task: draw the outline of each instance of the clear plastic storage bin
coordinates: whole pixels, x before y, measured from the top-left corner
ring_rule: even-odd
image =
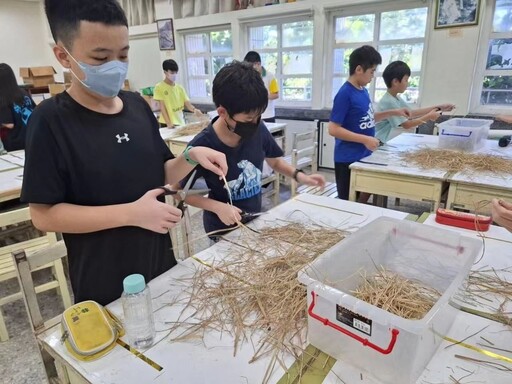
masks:
[[[421,224],[382,217],[369,224],[327,251],[299,273],[298,280],[307,286],[308,296],[308,337],[311,344],[335,358],[348,362],[376,378],[379,382],[393,384],[414,384],[453,323],[457,310],[449,305],[449,299],[464,280],[474,261],[480,254],[482,245],[479,240],[461,236],[455,232],[437,228],[427,227]],[[405,319],[353,297],[350,292],[358,287],[362,281],[361,271],[369,276],[377,272],[376,265],[406,278],[415,279],[441,292],[442,296],[422,320]]]
[[[439,124],[439,148],[452,149],[466,151],[474,151],[484,146],[488,136],[492,120],[459,118],[452,118]]]

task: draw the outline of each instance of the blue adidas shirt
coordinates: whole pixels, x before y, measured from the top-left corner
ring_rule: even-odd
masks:
[[[195,137],[188,145],[195,146],[205,146],[221,152],[226,155],[228,170],[226,177],[232,194],[233,205],[247,212],[260,212],[262,203],[261,190],[262,171],[264,159],[282,157],[283,152],[263,122],[260,123],[257,133],[249,139],[243,141],[235,148],[228,146],[219,139],[212,125],[219,118],[217,117],[212,123]],[[204,177],[208,188],[210,189],[209,198],[226,203],[230,200],[222,180],[215,174],[197,165],[197,178]],[[227,228],[214,212],[204,211],[203,220],[205,231],[209,232]]]
[[[344,128],[358,134],[362,134],[370,136],[375,136],[375,123],[373,107],[368,92],[366,88],[358,89],[347,80],[339,90],[334,100],[330,121],[340,125]],[[363,144],[354,142],[346,141],[335,138],[334,162],[348,163],[357,161],[371,154],[371,151],[366,148]]]

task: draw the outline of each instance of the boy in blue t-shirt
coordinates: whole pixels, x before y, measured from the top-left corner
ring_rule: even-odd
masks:
[[[365,86],[371,82],[377,67],[383,61],[380,55],[373,47],[365,45],[354,50],[349,57],[349,79],[342,85],[335,98],[328,128],[330,135],[335,137],[335,148],[334,152],[335,174],[339,199],[348,200],[350,181],[350,164],[370,155],[379,145],[379,140],[375,137],[375,121],[381,120],[391,116],[409,116],[409,109],[403,108],[374,113],[369,94]],[[358,202],[366,202],[370,194],[360,194]]]
[[[391,116],[376,123],[376,137],[383,142],[390,140],[404,132],[410,131],[420,125],[430,121],[436,121],[444,111],[451,111],[456,107],[452,104],[441,104],[433,106],[410,110],[410,119],[400,116]],[[386,66],[382,76],[387,87],[387,91],[378,103],[377,108],[378,111],[383,111],[400,108],[409,108],[408,104],[398,95],[407,91],[411,71],[408,65],[402,61],[394,61]]]
[[[206,233],[230,228],[243,219],[241,212],[256,213],[261,211],[261,181],[263,164],[265,159],[273,170],[307,185],[323,187],[325,183],[324,177],[318,174],[307,175],[303,172],[294,168],[282,158],[283,152],[261,120],[261,116],[268,104],[268,92],[260,74],[250,64],[235,61],[221,68],[213,82],[212,95],[219,116],[188,144],[193,147],[198,146],[210,147],[225,154],[228,166],[227,180],[231,194],[233,205],[229,205],[230,199],[223,181],[207,172],[201,166],[197,166],[197,177],[204,177],[210,191],[208,197],[195,195],[185,198],[188,204],[204,209],[203,223]]]

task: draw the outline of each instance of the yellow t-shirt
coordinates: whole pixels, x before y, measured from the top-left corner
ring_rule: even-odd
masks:
[[[167,112],[173,125],[183,125],[185,124],[183,112],[184,108],[184,102],[190,100],[184,88],[178,84],[171,85],[163,81],[155,85],[153,99],[159,101],[163,101]],[[159,122],[164,124],[166,123],[162,113],[159,118]]]

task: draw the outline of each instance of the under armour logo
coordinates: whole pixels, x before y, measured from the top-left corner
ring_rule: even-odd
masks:
[[[119,134],[116,135],[117,141],[117,143],[122,143],[123,140],[127,141],[131,141],[130,140],[127,133],[124,133],[124,136],[120,136]]]

